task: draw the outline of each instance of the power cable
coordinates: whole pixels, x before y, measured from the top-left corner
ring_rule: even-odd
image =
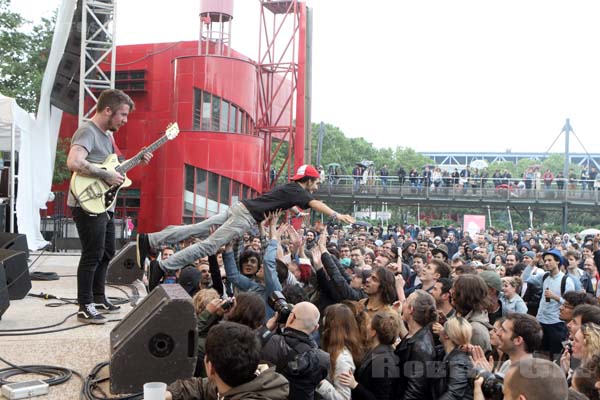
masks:
[[[32,365],[18,366],[0,357],[0,360],[11,367],[0,369],[0,385],[3,385],[16,382],[9,381],[8,378],[19,375],[30,374],[42,375],[48,377],[43,381],[51,386],[61,384],[69,380],[74,374],[83,381],[85,381],[81,374],[76,371],[62,367],[47,365]]]
[[[109,377],[99,378],[97,376],[103,368],[110,364],[108,361],[97,364],[90,372],[89,375],[85,378],[82,390],[82,394],[85,399],[94,400],[141,400],[143,397],[143,393],[137,393],[129,395],[114,397],[108,397],[104,391],[97,385],[109,379]],[[93,392],[98,391],[102,394],[102,397],[98,396]]]

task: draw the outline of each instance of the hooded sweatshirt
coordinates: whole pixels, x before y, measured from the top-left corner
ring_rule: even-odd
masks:
[[[289,388],[288,381],[281,375],[275,372],[275,368],[270,368],[262,373],[252,380],[239,386],[233,388],[218,397],[216,385],[207,378],[194,378],[178,380],[170,385],[168,389],[172,394],[173,400],[216,400],[220,399],[225,400],[238,400],[242,399],[259,400],[284,400],[288,398]]]

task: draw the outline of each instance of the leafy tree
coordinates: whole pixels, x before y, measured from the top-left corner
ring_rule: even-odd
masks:
[[[55,159],[55,166],[53,176],[53,184],[59,184],[70,178],[71,174],[70,170],[67,167],[66,161],[70,145],[70,138],[63,138],[58,140]]]
[[[10,0],[0,0],[0,93],[10,97],[14,97],[19,105],[31,114],[35,112],[38,104],[42,78],[47,63],[56,15],[50,20],[45,18],[38,24],[33,26],[30,32],[26,32],[27,21],[18,14],[10,11]]]
[[[347,138],[339,128],[329,124],[325,124],[325,131],[323,139],[321,159],[321,164],[325,167],[331,163],[337,163],[341,165],[344,174],[350,174],[355,164],[360,161],[365,160],[373,161],[377,169],[381,168],[386,163],[391,174],[394,174],[399,166],[403,166],[407,171],[414,167],[420,169],[425,165],[433,163],[431,159],[409,148],[397,147],[396,149],[388,148],[377,149],[369,142],[364,138]],[[313,124],[312,129],[312,161],[317,159],[319,124]]]

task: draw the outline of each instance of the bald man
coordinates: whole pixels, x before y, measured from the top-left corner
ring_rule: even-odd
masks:
[[[289,400],[312,400],[318,384],[327,377],[330,366],[330,359],[329,354],[319,349],[310,335],[318,329],[320,314],[316,306],[308,302],[302,302],[295,305],[286,322],[285,327],[281,332],[277,332],[276,325],[278,314],[276,313],[259,332],[260,338],[263,344],[261,355],[262,360],[276,366],[276,371],[286,377],[290,384]]]

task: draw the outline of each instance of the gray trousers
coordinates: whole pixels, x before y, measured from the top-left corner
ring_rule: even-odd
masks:
[[[177,252],[166,260],[161,260],[160,264],[164,269],[177,270],[203,257],[215,254],[220,247],[249,231],[256,222],[245,206],[241,203],[237,203],[225,212],[216,215],[196,224],[177,226],[170,226],[158,232],[148,234],[150,246],[157,249],[163,243],[174,244],[187,239],[192,236],[206,237],[202,241],[187,247]],[[214,225],[220,225],[212,235],[210,235],[209,228]]]

